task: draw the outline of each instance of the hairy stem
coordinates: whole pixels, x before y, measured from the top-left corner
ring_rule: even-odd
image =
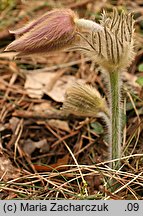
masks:
[[[109,73],[110,87],[110,112],[111,118],[110,133],[110,159],[116,159],[121,157],[121,118],[121,105],[120,101],[121,95],[121,87],[120,72],[116,71],[114,71]],[[117,162],[113,162],[111,167],[114,169],[118,169],[120,166],[120,161],[115,161]]]

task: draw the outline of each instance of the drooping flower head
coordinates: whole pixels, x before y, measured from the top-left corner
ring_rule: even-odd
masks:
[[[74,23],[74,21],[77,17],[77,16],[72,10],[68,9],[63,9],[59,10],[58,8],[47,13],[35,20],[25,26],[24,27],[14,31],[9,32],[19,36],[21,36],[19,38],[14,41],[10,44],[8,46],[5,51],[13,50],[17,52],[21,55],[26,55],[39,53],[43,53],[55,50],[66,45],[67,47],[74,39],[75,31],[76,27]]]

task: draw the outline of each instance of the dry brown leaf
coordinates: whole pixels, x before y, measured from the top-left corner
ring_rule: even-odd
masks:
[[[6,128],[6,124],[4,124],[0,123],[0,132],[4,131],[7,127]]]
[[[37,104],[32,107],[32,110],[38,112],[45,112],[50,109],[50,110],[54,108],[49,104],[51,103],[46,102],[42,102],[44,103]]]
[[[45,94],[49,96],[54,100],[57,102],[63,102],[64,100],[64,96],[67,88],[73,83],[79,80],[81,81],[81,79],[77,79],[73,76],[69,75],[66,75],[60,76],[65,72],[61,71],[55,73],[49,72],[35,72],[34,74],[34,70],[32,73],[27,73],[26,76],[25,88],[30,98],[36,98],[40,99]]]
[[[25,86],[24,86],[29,96],[29,97],[34,98],[38,98],[38,99],[42,98],[43,94],[52,89],[53,86],[57,80],[61,76],[63,72],[52,73],[48,72],[47,73],[43,72],[35,72],[35,74],[34,71],[31,73],[27,73],[26,75],[26,79]],[[45,88],[46,86],[46,90],[45,92]]]
[[[20,171],[12,165],[12,164],[8,157],[2,153],[1,155],[0,153],[0,180],[3,181],[8,181],[8,180],[16,178],[20,176]]]
[[[127,85],[133,87],[135,90],[140,91],[141,90],[141,86],[136,82],[137,78],[138,77],[134,74],[131,74],[125,71],[126,72],[123,72],[122,76],[125,82],[126,80],[127,84]]]
[[[57,102],[63,102],[64,100],[65,93],[67,88],[75,82],[80,81],[81,81],[81,79],[77,79],[73,76],[69,75],[65,75],[61,77],[57,80],[57,81],[53,87],[50,91],[46,91],[46,92],[48,95],[49,96],[54,100]],[[84,82],[83,79],[82,81]]]
[[[48,124],[52,127],[60,129],[64,131],[70,132],[70,129],[68,123],[66,121],[55,119],[57,120],[53,119],[50,119],[52,120],[48,120]]]
[[[3,82],[3,78],[0,78],[0,89],[1,91],[5,91],[7,88],[5,84]]]
[[[29,155],[30,155],[34,152],[36,148],[40,149],[40,152],[48,152],[49,150],[49,146],[46,139],[43,139],[39,141],[35,142],[30,139],[27,139],[26,141],[25,139],[22,145],[22,148],[26,154],[27,153]]]
[[[64,170],[68,168],[63,166],[62,168],[62,165],[67,165],[68,164],[69,156],[68,154],[64,156],[63,158],[59,159],[58,159],[57,163],[48,165],[46,166],[41,165],[33,164],[34,168],[38,171],[50,171],[54,169],[62,171],[60,170]]]
[[[16,117],[12,117],[9,121],[10,125],[9,126],[10,128],[13,132],[14,133],[17,127],[20,122],[20,119]]]

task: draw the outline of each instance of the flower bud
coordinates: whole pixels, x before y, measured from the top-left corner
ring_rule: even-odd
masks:
[[[108,112],[108,110],[105,99],[101,97],[101,96],[98,91],[94,88],[92,86],[80,83],[75,83],[75,84],[67,89],[64,103],[63,104],[63,110],[69,113],[81,116],[89,117],[93,117],[98,116],[99,113],[103,112],[107,114]]]
[[[26,55],[38,53],[43,53],[60,49],[62,49],[70,44],[74,40],[75,34],[76,29],[75,20],[77,17],[75,13],[72,10],[68,9],[56,9],[54,10],[49,12],[45,14],[41,17],[35,20],[28,24],[24,27],[14,31],[10,31],[10,33],[13,33],[20,36],[19,38],[14,41],[10,44],[8,46],[5,50],[6,51],[14,51],[19,52],[19,55]]]

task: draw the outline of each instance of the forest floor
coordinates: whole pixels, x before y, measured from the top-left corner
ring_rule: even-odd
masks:
[[[143,4],[141,0],[131,1],[125,1],[119,0],[115,1],[93,0],[48,0],[22,0],[3,0],[0,6],[0,119],[0,199],[113,199],[120,199],[124,200],[131,199],[143,199],[143,78]],[[14,40],[14,35],[10,35],[8,29],[16,29],[42,14],[55,8],[70,8],[77,12],[81,18],[82,17],[98,21],[104,8],[109,14],[115,6],[119,11],[123,10],[133,12],[136,22],[135,24],[136,56],[130,67],[123,73],[124,86],[123,103],[125,104],[124,117],[123,145],[122,166],[120,170],[116,171],[109,168],[108,159],[108,145],[106,141],[106,128],[101,118],[83,118],[72,115],[64,115],[60,109],[62,105],[67,87],[73,82],[81,79],[97,88],[103,96],[108,97],[105,84],[99,66],[83,55],[78,52],[57,52],[50,54],[31,57],[14,58],[15,52],[3,52],[6,46]],[[108,190],[107,184],[108,178],[114,178],[116,183],[119,185],[114,191]]]

